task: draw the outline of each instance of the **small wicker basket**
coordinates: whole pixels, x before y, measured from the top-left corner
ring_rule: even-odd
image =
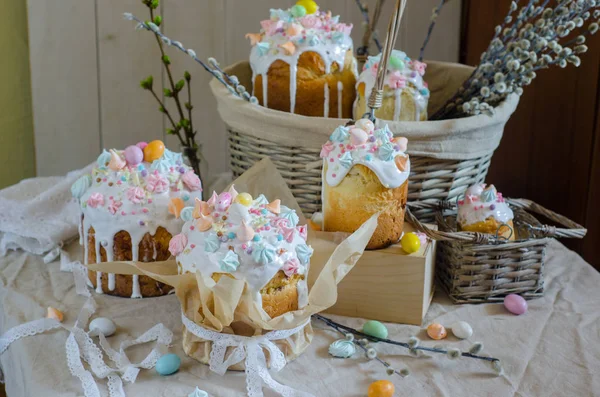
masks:
[[[546,248],[551,238],[555,237],[576,238],[583,238],[587,231],[584,227],[529,200],[523,199],[507,199],[515,214],[513,222],[516,235],[516,241],[510,241],[496,235],[457,231],[455,202],[445,201],[429,207],[435,207],[439,230],[433,230],[424,225],[409,209],[406,219],[429,237],[439,241],[437,255],[436,273],[438,278],[452,300],[456,303],[477,303],[502,301],[507,294],[516,293],[527,299],[543,296],[544,287],[543,272]],[[534,213],[542,216],[566,228],[559,228],[542,224],[532,214]]]

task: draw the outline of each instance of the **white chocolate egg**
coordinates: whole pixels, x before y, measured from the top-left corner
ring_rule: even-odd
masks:
[[[103,317],[98,317],[91,321],[89,327],[89,336],[96,336],[102,333],[106,337],[113,335],[116,331],[116,326],[113,321],[107,318]]]
[[[364,118],[357,121],[356,121],[355,125],[356,127],[365,131],[369,133],[373,132],[375,128],[374,124],[371,120]]]
[[[351,139],[351,143],[354,145],[361,145],[367,142],[368,136],[367,132],[359,128],[354,128],[350,131]]]
[[[473,332],[471,325],[464,321],[458,321],[451,325],[452,334],[453,333],[457,338],[462,339],[467,339],[472,336]]]

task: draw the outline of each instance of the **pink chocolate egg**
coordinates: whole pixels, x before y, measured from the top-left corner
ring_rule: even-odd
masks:
[[[368,119],[359,119],[355,124],[356,127],[365,131],[368,133],[372,133],[374,131],[375,127],[372,121]]]
[[[139,146],[135,145],[131,145],[126,148],[124,152],[125,158],[128,164],[131,165],[137,165],[141,163],[143,159],[144,155],[142,150]]]
[[[148,145],[148,143],[143,141],[139,142],[134,146],[136,146],[142,150]]]
[[[504,305],[507,310],[512,313],[518,315],[524,314],[528,310],[528,305],[525,299],[519,295],[515,294],[510,294],[505,297],[504,301]]]
[[[351,139],[351,143],[354,145],[361,145],[367,142],[368,136],[367,132],[361,129],[357,128],[354,128],[350,130]]]

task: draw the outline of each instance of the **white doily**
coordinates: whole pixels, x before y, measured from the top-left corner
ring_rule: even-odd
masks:
[[[38,255],[54,250],[65,242],[77,236],[80,209],[78,205],[71,195],[70,188],[73,182],[81,175],[86,172],[90,172],[91,165],[81,170],[72,171],[65,176],[55,177],[41,177],[24,180],[17,184],[0,191],[0,255],[4,255],[7,251],[19,249]]]
[[[262,389],[263,384],[285,397],[315,397],[311,394],[297,390],[281,384],[274,380],[269,373],[266,359],[263,349],[269,350],[271,369],[279,372],[287,363],[284,355],[273,341],[285,339],[303,330],[310,320],[299,326],[292,329],[271,331],[263,335],[249,337],[220,333],[204,328],[191,321],[182,312],[182,321],[187,330],[198,337],[213,342],[209,362],[209,366],[212,371],[223,376],[229,367],[245,360],[246,384],[248,397],[263,397]],[[228,347],[235,347],[229,357],[225,360],[225,355]]]

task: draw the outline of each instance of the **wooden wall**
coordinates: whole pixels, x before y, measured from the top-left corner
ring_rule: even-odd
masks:
[[[493,159],[488,179],[508,196],[529,198],[587,227],[589,231],[584,240],[563,241],[581,254],[600,271],[600,57],[600,35],[595,35],[588,42],[589,50],[582,58],[582,64],[578,69],[570,65],[564,70],[557,67],[541,71],[532,85],[526,88],[519,107],[507,125],[502,142]],[[502,21],[508,10],[510,0],[481,1],[477,0],[464,0],[463,5],[463,37],[461,49],[461,62],[472,65],[477,64],[481,53],[485,50],[493,34],[494,27]]]
[[[134,31],[134,23],[123,19],[122,12],[131,12],[144,19],[148,16],[140,0],[28,0],[32,87],[37,165],[37,175],[56,175],[86,165],[96,158],[101,148],[123,147],[141,140],[165,139],[168,145],[178,148],[176,138],[164,134],[165,122],[150,94],[139,87],[139,80],[153,74],[159,86],[163,80],[156,43],[150,33]],[[268,18],[270,8],[286,8],[293,4],[291,0],[162,0],[161,9],[165,22],[162,30],[170,37],[195,50],[200,58],[214,57],[224,65],[248,58],[250,47],[244,35],[258,30],[260,20]],[[192,72],[193,100],[196,110],[194,117],[211,173],[225,171],[228,165],[225,129],[216,112],[216,106],[208,87],[209,75],[184,54],[169,49],[175,72],[182,74],[185,68]],[[426,56],[432,59],[458,61],[461,0],[453,0],[440,17]],[[427,29],[431,13],[438,0],[409,0],[398,46],[413,56],[417,55]],[[324,9],[331,9],[345,21],[355,24],[353,35],[356,43],[360,43],[362,17],[354,0],[320,0],[319,5]],[[380,26],[383,36],[395,0],[386,0]]]

